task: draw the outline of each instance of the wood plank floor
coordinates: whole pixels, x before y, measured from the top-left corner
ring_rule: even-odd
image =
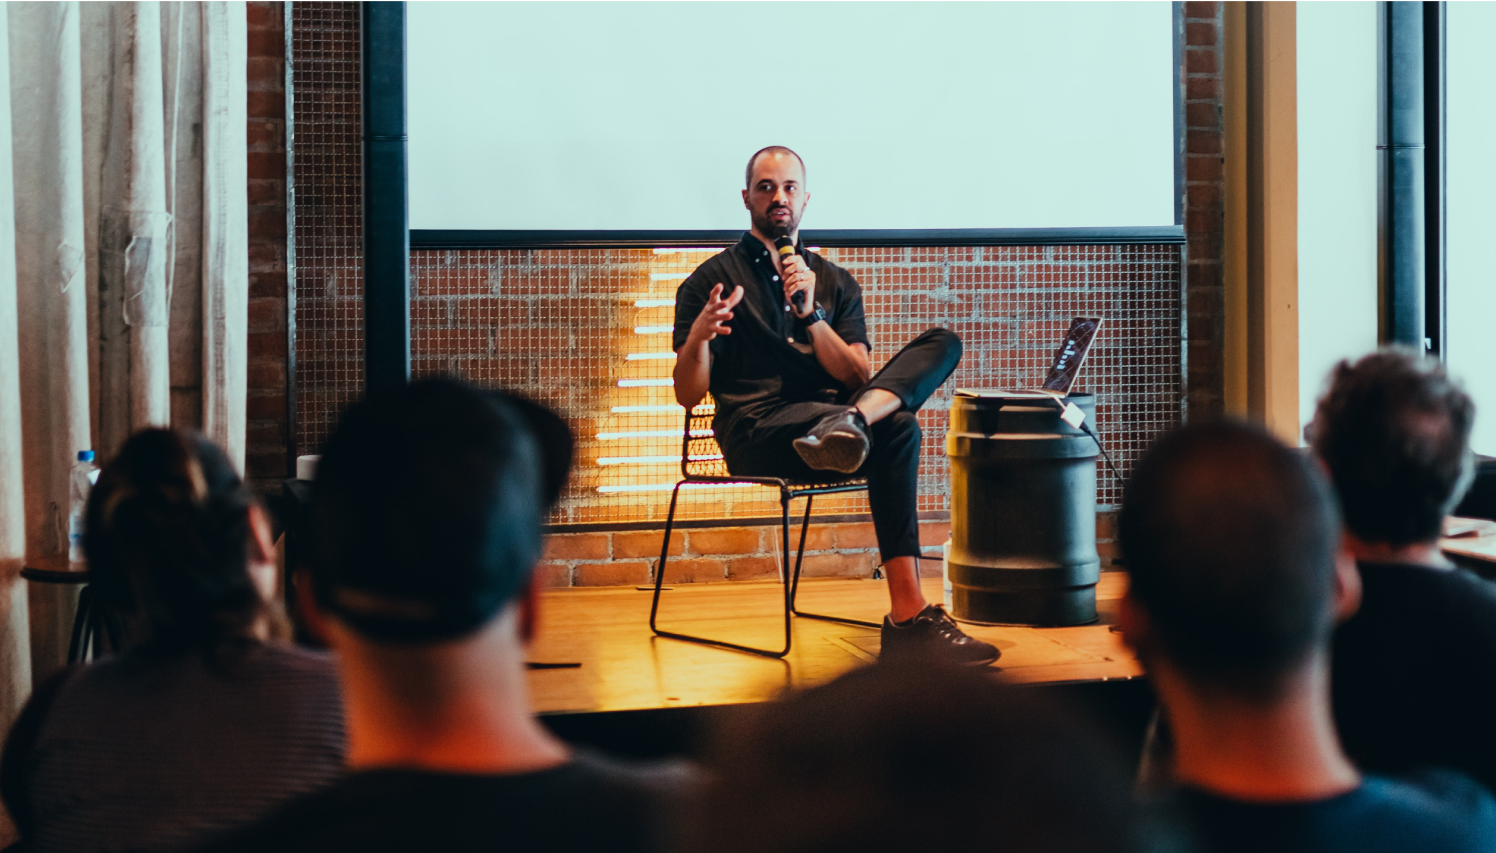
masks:
[[[529,660],[540,663],[581,663],[579,667],[530,670],[529,677],[534,704],[541,713],[556,714],[748,703],[770,700],[786,688],[814,686],[876,659],[879,648],[878,630],[802,618],[793,621],[793,651],[781,661],[651,635],[648,624],[651,593],[633,588],[552,590],[543,596],[539,632]],[[1110,626],[1115,622],[1116,604],[1126,587],[1125,573],[1104,573],[1098,589],[1099,623],[1087,626],[1049,629],[964,626],[971,634],[999,646],[1003,656],[992,668],[998,679],[1018,683],[1047,683],[1127,679],[1141,675],[1141,667]],[[765,647],[782,645],[781,588],[776,582],[678,585],[661,596],[660,627]],[[803,610],[880,621],[888,605],[883,581],[853,580],[804,580],[797,605]],[[939,579],[926,579],[926,596],[940,601]]]

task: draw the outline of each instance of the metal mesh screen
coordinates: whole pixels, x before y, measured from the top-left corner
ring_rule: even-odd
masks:
[[[578,464],[570,489],[551,521],[560,524],[661,522],[680,467],[682,411],[672,398],[670,337],[675,289],[685,276],[717,249],[424,251],[412,253],[412,355],[415,374],[449,373],[526,393],[562,411],[579,433]],[[1151,438],[1180,419],[1182,398],[1180,250],[1172,246],[1036,247],[828,249],[823,254],[848,269],[863,284],[875,368],[918,333],[938,324],[958,333],[966,344],[962,365],[919,415],[923,433],[919,510],[930,514],[949,511],[949,474],[943,446],[950,392],[955,387],[1015,388],[1038,384],[1073,316],[1096,314],[1107,319],[1075,390],[1097,393],[1097,428],[1124,474]],[[775,517],[778,496],[768,488],[708,486],[682,492],[678,518],[729,519]],[[866,497],[833,495],[816,499],[818,514],[866,513]],[[1099,504],[1115,505],[1121,496],[1107,471],[1098,470]]]
[[[362,264],[360,4],[296,2],[292,7],[291,50],[291,137],[294,219],[296,445],[301,453],[314,452],[327,437],[340,412],[362,392],[364,378]]]

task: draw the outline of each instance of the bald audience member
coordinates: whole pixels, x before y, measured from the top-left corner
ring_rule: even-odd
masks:
[[[575,753],[541,726],[530,707],[525,674],[525,647],[534,634],[539,608],[538,584],[532,568],[541,550],[541,516],[557,495],[571,456],[570,432],[559,418],[524,401],[484,392],[451,380],[428,380],[381,393],[349,409],[326,447],[314,486],[310,607],[338,658],[347,712],[349,777],[329,790],[293,804],[266,822],[211,849],[219,851],[548,851],[646,851],[659,848],[659,831],[680,775],[636,769]]]
[[[1122,625],[1150,675],[1174,735],[1178,799],[1206,851],[1407,853],[1496,849],[1496,801],[1475,781],[1452,771],[1430,771],[1400,779],[1360,774],[1338,745],[1330,705],[1330,640],[1337,613],[1354,607],[1358,578],[1349,560],[1337,560],[1339,520],[1329,485],[1311,461],[1253,426],[1228,422],[1183,427],[1159,440],[1138,464],[1127,487],[1119,522],[1120,541],[1132,578],[1123,606]]]
[[[1347,754],[1362,768],[1374,772],[1400,772],[1437,764],[1463,770],[1491,787],[1496,786],[1496,591],[1495,585],[1449,563],[1437,548],[1442,521],[1459,501],[1472,478],[1474,457],[1468,445],[1476,411],[1470,397],[1452,380],[1440,362],[1403,349],[1386,349],[1336,367],[1306,434],[1328,471],[1340,499],[1346,543],[1358,564],[1363,591],[1360,610],[1337,630],[1334,646],[1333,697],[1337,725]]]

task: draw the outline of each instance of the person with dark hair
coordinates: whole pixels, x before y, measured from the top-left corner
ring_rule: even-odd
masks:
[[[1443,519],[1456,506],[1472,478],[1474,459],[1468,445],[1475,414],[1473,403],[1438,361],[1405,349],[1388,348],[1335,367],[1306,434],[1314,451],[1329,473],[1342,506],[1345,543],[1357,562],[1363,590],[1360,610],[1337,630],[1334,644],[1333,699],[1337,726],[1348,755],[1366,771],[1401,772],[1428,764],[1458,768],[1496,789],[1496,634],[1496,585],[1449,563],[1437,548]]]
[[[919,850],[1000,850],[1006,853],[1130,853],[1181,850],[1179,834],[1169,822],[1155,819],[1135,805],[1120,761],[1087,723],[1035,690],[1005,686],[971,669],[903,662],[861,668],[829,684],[795,694],[720,732],[710,780],[687,831],[686,853],[902,853]]]
[[[1401,779],[1360,774],[1338,745],[1330,705],[1330,638],[1337,616],[1354,608],[1358,581],[1352,564],[1338,554],[1339,518],[1328,483],[1311,460],[1283,445],[1256,426],[1224,422],[1186,426],[1162,437],[1140,461],[1127,484],[1119,520],[1119,541],[1132,578],[1120,615],[1126,641],[1137,650],[1158,695],[1174,739],[1178,799],[1207,851],[1399,852],[1496,850],[1496,800],[1473,780],[1452,771],[1428,771]]]
[[[960,339],[948,329],[933,328],[917,336],[873,375],[861,287],[847,271],[804,247],[798,232],[808,198],[803,160],[788,148],[770,145],[749,158],[742,200],[750,214],[751,228],[736,245],[705,261],[677,290],[673,345],[677,355],[673,378],[676,401],[690,411],[710,392],[715,402],[713,431],[730,474],[829,483],[863,475],[892,606],[882,628],[882,655],[886,658],[936,656],[971,665],[987,665],[998,658],[997,647],[966,635],[941,607],[927,603],[920,586],[917,478],[922,436],[916,413],[954,371],[963,353]]]
[[[572,443],[564,421],[534,404],[445,379],[430,379],[376,393],[347,410],[325,448],[313,488],[310,575],[304,607],[337,654],[347,705],[350,776],[330,789],[290,805],[264,823],[214,843],[213,851],[538,851],[655,850],[675,789],[688,778],[669,768],[634,768],[575,753],[540,725],[529,705],[524,650],[538,623],[539,584],[533,569],[541,550],[541,520],[569,468]]]
[[[123,649],[94,663],[68,668],[40,684],[10,733],[0,771],[0,792],[28,851],[178,850],[232,827],[252,823],[295,796],[329,785],[342,775],[345,731],[335,669],[326,655],[271,642],[277,574],[268,520],[223,452],[200,434],[151,428],[133,435],[101,471],[86,508],[84,547],[94,604],[116,624]]]

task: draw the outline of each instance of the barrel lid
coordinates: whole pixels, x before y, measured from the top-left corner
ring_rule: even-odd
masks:
[[[1050,433],[1021,433],[1003,432],[990,434],[952,431],[946,434],[946,456],[955,458],[1036,459],[1065,459],[1096,458],[1099,454],[1097,442],[1087,434],[1065,435]]]
[[[1010,390],[971,388],[959,388],[954,390],[953,396],[967,398],[1015,398],[1052,399],[1061,395],[1045,393],[1035,390]]]
[[[1037,390],[1008,390],[973,388],[958,388],[952,392],[955,397],[978,399],[1031,399],[1037,401],[1049,400],[1090,398],[1094,395],[1087,392],[1078,392],[1064,395]]]

